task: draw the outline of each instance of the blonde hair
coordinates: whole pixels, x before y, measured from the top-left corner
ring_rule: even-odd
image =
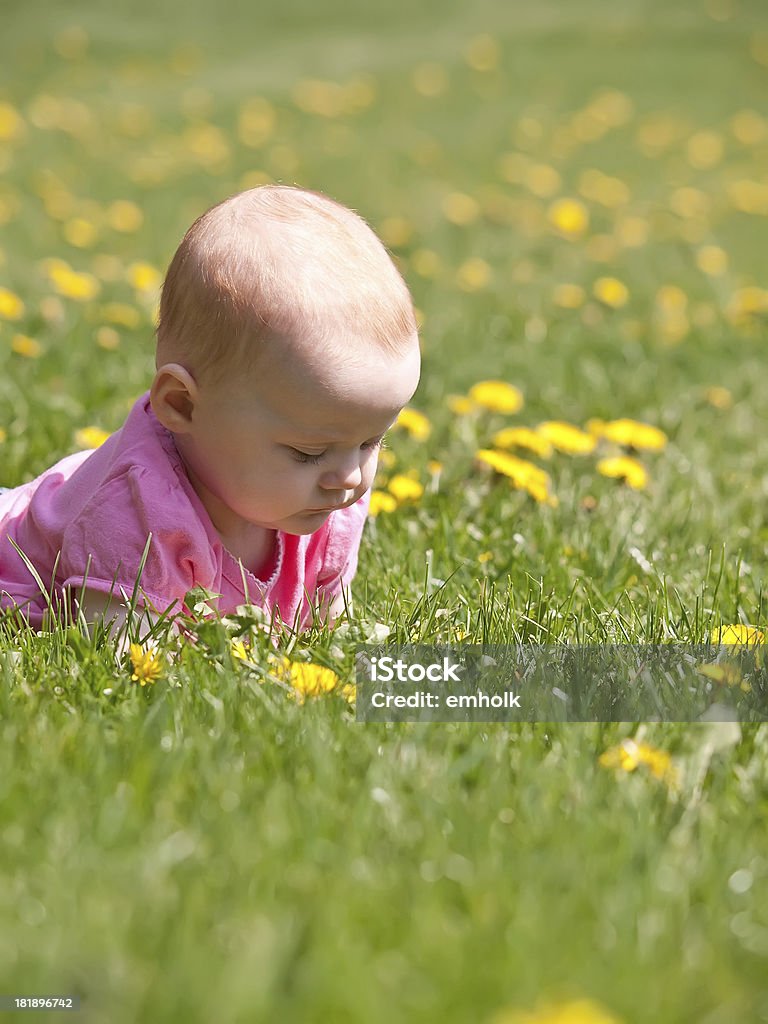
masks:
[[[215,375],[219,370],[258,356],[260,339],[310,337],[319,348],[349,340],[372,344],[395,353],[417,333],[413,304],[406,285],[380,240],[360,216],[322,194],[290,186],[266,185],[233,196],[208,210],[191,225],[172,260],[163,285],[157,334],[158,365],[170,361],[184,361],[192,373]]]

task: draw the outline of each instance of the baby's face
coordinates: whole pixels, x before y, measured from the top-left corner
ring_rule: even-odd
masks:
[[[179,445],[191,478],[209,512],[213,503],[235,529],[247,523],[298,535],[317,531],[333,510],[355,503],[373,483],[381,439],[415,391],[419,376],[419,347],[415,337],[411,346],[402,354],[390,355],[374,350],[310,364],[298,349],[287,348],[262,360],[257,369],[201,388],[190,431]]]

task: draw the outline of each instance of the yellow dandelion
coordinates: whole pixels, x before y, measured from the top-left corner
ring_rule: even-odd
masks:
[[[99,447],[109,438],[110,434],[99,427],[93,426],[87,426],[76,431],[74,436],[76,444],[83,449],[94,449]]]
[[[107,303],[100,307],[100,317],[109,323],[125,327],[131,329],[138,327],[142,319],[142,314],[137,308],[126,303],[115,302]]]
[[[22,134],[24,127],[24,122],[21,116],[15,108],[9,103],[4,101],[0,101],[0,142],[4,142],[11,141]]]
[[[249,663],[251,659],[249,646],[241,639],[237,638],[231,640],[230,645],[230,652],[234,660]]]
[[[556,286],[553,292],[553,300],[554,304],[561,308],[568,309],[578,309],[584,304],[585,298],[585,291],[580,285],[569,283],[564,283]]]
[[[448,221],[458,226],[468,226],[476,221],[480,213],[480,205],[475,198],[467,194],[459,192],[452,192],[445,196],[442,203],[443,213]]]
[[[641,490],[647,486],[648,476],[646,469],[638,460],[627,456],[601,459],[597,464],[597,470],[601,475],[622,480],[635,490]]]
[[[120,337],[118,333],[114,328],[107,326],[100,326],[95,333],[95,338],[98,345],[103,349],[109,351],[113,351],[120,347]]]
[[[79,301],[88,301],[94,298],[100,291],[100,283],[94,276],[86,272],[77,272],[65,265],[58,264],[49,268],[49,277],[54,288],[60,295]]]
[[[162,275],[155,267],[146,262],[141,261],[132,263],[128,269],[127,275],[129,283],[138,291],[143,292],[152,292],[158,289],[162,282]]]
[[[98,229],[94,223],[82,217],[77,217],[66,222],[63,227],[63,234],[66,241],[71,245],[78,248],[89,248],[94,245],[98,236]]]
[[[464,416],[473,411],[476,407],[471,399],[467,396],[453,395],[448,395],[446,401],[449,408],[456,416]]]
[[[595,449],[596,439],[589,434],[572,425],[562,421],[545,421],[536,428],[537,433],[551,443],[556,450],[566,454],[589,454]]]
[[[720,386],[710,386],[704,393],[705,401],[716,409],[723,410],[730,409],[733,405],[733,397],[731,392],[727,388]]]
[[[140,229],[144,220],[143,212],[137,204],[129,200],[116,200],[109,205],[106,212],[107,223],[112,229],[122,233],[133,233]]]
[[[163,664],[162,657],[151,647],[145,651],[140,644],[132,643],[130,647],[130,658],[133,669],[131,680],[138,683],[143,687],[149,684],[154,684],[163,674]]]
[[[731,319],[737,322],[747,320],[752,317],[768,314],[768,290],[754,285],[737,289],[731,297],[728,303],[726,312]]]
[[[597,202],[609,208],[619,207],[627,203],[631,197],[630,189],[622,180],[608,175],[596,169],[588,169],[581,173],[578,189],[581,195],[586,199],[593,202]]]
[[[707,169],[714,166],[722,160],[724,149],[723,139],[720,135],[712,131],[699,131],[692,135],[688,141],[686,151],[688,161],[695,169]]]
[[[25,311],[25,306],[20,297],[8,289],[0,286],[0,318],[8,320],[17,320],[21,318]]]
[[[262,97],[252,97],[244,102],[240,108],[238,118],[238,135],[241,142],[249,148],[257,148],[263,145],[273,134],[277,123],[277,117],[275,109],[269,101]]]
[[[604,752],[599,759],[600,765],[607,768],[619,769],[626,772],[632,772],[641,766],[645,766],[655,778],[673,784],[676,779],[676,772],[671,758],[667,753],[650,745],[627,738],[618,745]]]
[[[586,206],[579,200],[571,198],[561,198],[552,203],[548,209],[547,216],[550,224],[560,233],[564,236],[572,239],[581,237],[587,229],[589,224],[589,215]]]
[[[2,428],[0,428],[0,443],[4,443],[7,439],[7,435],[6,431]]]
[[[340,683],[339,677],[330,668],[312,663],[300,662],[292,662],[286,657],[282,657],[273,667],[274,675],[291,686],[299,703],[303,703],[307,697],[318,697],[336,690]]]
[[[663,449],[667,443],[668,439],[665,433],[655,426],[626,418],[603,422],[599,427],[592,420],[593,426],[590,432],[599,434],[611,442],[627,447],[657,451]]]
[[[737,644],[752,645],[765,643],[765,637],[763,632],[755,627],[738,624],[730,624],[712,629],[710,636],[710,642],[714,644],[729,645]]]
[[[435,279],[440,273],[443,266],[441,257],[433,250],[421,248],[413,252],[410,259],[411,265],[418,275],[427,279]]]
[[[625,248],[640,248],[647,242],[650,230],[647,220],[638,216],[627,216],[620,219],[615,225],[615,237],[618,244]]]
[[[489,72],[496,68],[499,62],[500,50],[498,42],[490,35],[482,34],[471,39],[466,52],[466,61],[471,68],[479,72]]]
[[[528,1011],[504,1009],[493,1017],[492,1024],[622,1024],[621,1020],[597,1003],[590,999],[576,999],[561,1003],[542,1003],[536,1009]]]
[[[402,216],[391,216],[383,220],[379,226],[379,235],[382,240],[388,247],[395,248],[406,246],[413,236],[413,225],[408,219]]]
[[[697,251],[695,259],[698,269],[708,276],[721,276],[726,273],[728,266],[728,260],[727,253],[720,247],[713,245],[707,245],[702,247]]]
[[[469,391],[469,399],[476,405],[494,412],[505,414],[514,414],[522,408],[524,403],[522,392],[516,387],[504,381],[496,380],[486,380],[474,384]]]
[[[468,292],[474,292],[479,291],[487,287],[491,280],[492,272],[490,265],[483,259],[478,257],[470,257],[459,266],[456,275],[456,283],[461,290]]]
[[[490,561],[494,559],[494,553],[491,551],[485,551],[478,554],[477,561],[481,564],[485,564]]]
[[[627,303],[629,296],[629,292],[626,285],[615,277],[606,276],[598,278],[593,285],[593,293],[598,300],[609,307],[616,309],[623,307]]]
[[[423,496],[424,490],[423,486],[417,481],[409,477],[402,474],[396,474],[389,482],[387,486],[389,491],[395,498],[399,504],[410,501],[417,501]]]
[[[551,442],[535,431],[526,427],[512,427],[500,431],[493,436],[493,443],[496,447],[505,449],[514,448],[524,448],[533,452],[540,457],[547,458],[551,456],[553,448]]]
[[[554,195],[560,190],[562,183],[560,175],[556,169],[546,164],[538,163],[532,163],[527,168],[524,179],[524,183],[533,194],[540,198],[549,198]]]
[[[478,450],[475,456],[477,462],[490,467],[495,472],[508,478],[514,487],[525,491],[538,502],[556,506],[558,501],[550,492],[550,478],[546,472],[531,462],[505,452],[501,452],[489,449]]]
[[[381,490],[373,490],[371,493],[369,511],[369,515],[374,518],[380,514],[394,512],[397,507],[397,500],[393,495]]]
[[[754,110],[745,109],[736,113],[730,120],[730,127],[735,139],[743,145],[750,146],[755,145],[762,141],[768,133],[768,124],[764,118]]]
[[[15,334],[11,341],[11,348],[13,352],[25,358],[36,359],[42,355],[43,349],[40,343],[35,339],[23,334]]]
[[[719,686],[726,687],[737,687],[743,692],[751,692],[751,684],[744,679],[738,665],[731,663],[721,664],[703,664],[697,665],[697,672]]]
[[[427,98],[434,98],[444,93],[448,87],[448,77],[444,67],[435,63],[424,63],[417,66],[412,73],[411,80],[414,88],[417,93]]]
[[[399,414],[396,421],[396,426],[402,427],[413,437],[418,440],[424,440],[429,437],[431,429],[430,423],[426,416],[420,412],[410,407],[405,407]]]

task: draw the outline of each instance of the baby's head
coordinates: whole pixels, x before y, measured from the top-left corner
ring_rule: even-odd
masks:
[[[192,225],[173,258],[163,288],[157,337],[157,372],[151,393],[155,415],[173,434],[192,481],[216,525],[232,512],[237,520],[302,533],[315,531],[332,509],[353,503],[370,485],[375,467],[375,443],[413,394],[419,377],[419,345],[412,302],[406,285],[379,239],[358,215],[323,195],[277,184],[243,192],[210,209]]]
[[[410,294],[386,250],[369,226],[354,212],[320,194],[289,186],[268,185],[240,193],[211,208],[191,226],[174,256],[163,287],[157,336],[157,366],[175,361],[187,366],[199,382],[252,368],[268,351],[287,345],[302,345],[309,354],[339,355],[368,347],[394,353],[413,344],[417,331]]]

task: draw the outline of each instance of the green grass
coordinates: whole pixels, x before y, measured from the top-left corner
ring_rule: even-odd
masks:
[[[762,9],[747,1],[536,3],[310,5],[297,0],[251,8],[135,3],[130,18],[90,1],[63,7],[39,0],[14,9],[0,41],[0,101],[18,110],[25,127],[4,143],[0,105],[0,284],[24,300],[24,316],[0,322],[0,485],[20,484],[78,446],[74,432],[90,424],[113,431],[152,377],[152,293],[137,294],[126,268],[142,260],[162,271],[187,226],[207,206],[260,177],[318,187],[358,210],[390,241],[423,316],[424,378],[413,403],[433,424],[426,442],[392,431],[390,474],[414,470],[426,489],[422,500],[370,521],[361,554],[352,622],[299,640],[289,654],[330,665],[348,682],[355,646],[384,622],[391,642],[704,643],[721,623],[766,627],[765,295],[756,315],[734,315],[740,288],[764,286],[765,214],[737,208],[738,182],[763,180],[768,132],[744,142],[733,116],[763,109],[768,60]],[[503,1010],[533,1012],[538,1003],[588,997],[624,1024],[727,1024],[768,1020],[767,734],[762,724],[361,725],[340,695],[300,703],[264,674],[269,644],[246,621],[195,625],[197,647],[166,638],[162,679],[141,689],[112,645],[69,632],[0,635],[0,994],[80,992],[85,1022],[184,1021],[494,1021]],[[640,492],[597,474],[596,462],[613,449],[543,461],[559,504],[549,508],[478,469],[473,457],[504,426],[630,416],[663,428],[670,440],[663,452],[639,454],[650,475]],[[620,211],[588,198],[589,230],[578,240],[562,238],[547,221],[552,199],[577,195],[590,168],[622,179],[631,197]],[[513,382],[526,403],[516,416],[452,414],[446,399],[489,377]],[[301,78],[353,84],[370,105],[329,118],[299,108],[294,87]],[[678,784],[602,766],[599,756],[628,737],[670,755]],[[606,88],[630,97],[629,117],[592,140],[573,139],[573,126]],[[53,257],[96,275],[102,292],[89,304],[55,297],[42,262]],[[556,170],[561,180],[550,196],[504,178],[504,157],[515,152]],[[240,106],[255,95],[269,100],[276,117],[271,135],[252,149],[237,138]],[[665,335],[658,292],[673,285],[686,295],[687,332]],[[145,218],[135,233],[109,227],[107,208],[116,198],[135,201]],[[469,41],[485,32],[498,43],[498,64],[484,73],[467,65]],[[691,164],[688,140],[703,130],[718,135],[723,153],[710,167]],[[476,198],[481,212],[464,227],[445,218],[444,199],[456,191]],[[629,288],[627,305],[611,310],[592,295],[598,277],[615,276]],[[423,62],[441,67],[446,88],[434,97],[417,93],[412,75]],[[487,261],[491,278],[474,292],[461,289],[461,266],[472,257]],[[705,244],[727,252],[726,273],[708,277],[696,263]],[[228,643],[239,629],[251,630],[253,665],[233,662]],[[646,242],[632,248],[614,240],[628,215],[647,226]],[[559,308],[552,293],[563,282],[584,287],[583,307]],[[94,243],[79,248],[66,239],[75,217],[96,225]],[[138,310],[135,327],[109,323],[108,302]],[[11,349],[18,333],[42,345],[40,358],[25,358]],[[433,277],[418,272],[425,248],[440,257]],[[105,325],[117,331],[117,345],[99,346]]]

